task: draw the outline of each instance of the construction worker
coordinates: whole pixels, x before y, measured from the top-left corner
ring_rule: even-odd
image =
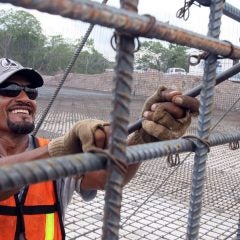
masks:
[[[37,88],[43,86],[43,80],[40,74],[32,69],[24,67],[11,59],[1,58],[0,64],[0,166],[46,158],[84,152],[93,147],[102,148],[106,148],[109,134],[109,124],[99,120],[90,120],[80,121],[75,124],[68,133],[63,136],[50,141],[42,138],[36,138],[29,134],[34,130],[34,123],[36,112],[36,99],[38,94]],[[104,189],[106,174],[105,170],[87,173],[83,176],[68,177],[54,181],[50,181],[34,184],[18,189],[14,189],[0,192],[0,240],[17,239],[39,240],[46,239],[65,239],[64,224],[64,214],[74,191],[80,194],[84,200],[90,200],[94,198],[98,189]],[[143,128],[131,135],[128,140],[128,145],[151,142],[157,139],[170,139],[179,137],[184,134],[191,121],[191,112],[198,112],[198,102],[196,99],[182,96],[180,92],[168,90],[161,86],[154,95],[147,99],[143,108],[142,117],[144,115]],[[139,166],[139,164],[128,165],[127,173],[125,180],[125,184],[133,177]]]

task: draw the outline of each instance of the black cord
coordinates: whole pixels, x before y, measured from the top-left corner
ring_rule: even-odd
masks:
[[[184,6],[177,11],[176,16],[178,18],[182,18],[186,21],[187,21],[190,15],[190,13],[189,9],[192,5],[194,2],[194,0],[188,0],[190,1],[184,0]]]
[[[211,0],[184,0],[184,6],[177,11],[176,16],[178,18],[182,18],[186,21],[187,21],[190,15],[190,10],[189,10],[190,8],[193,4],[199,7],[203,6],[208,7],[210,7],[211,3]]]

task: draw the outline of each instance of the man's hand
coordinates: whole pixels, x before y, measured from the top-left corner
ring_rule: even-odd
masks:
[[[130,144],[145,143],[151,142],[159,140],[167,140],[177,138],[183,135],[191,122],[191,116],[198,114],[199,103],[197,99],[192,97],[186,96],[181,95],[181,92],[164,88],[166,87],[160,87],[154,94],[147,99],[143,106],[142,115],[144,119],[142,123],[142,129],[134,133],[130,142]]]
[[[78,122],[72,127],[70,131],[63,136],[52,140],[48,146],[48,152],[51,157],[77,153],[85,152],[93,148],[100,148],[104,149],[107,145],[109,134],[109,124],[99,120],[94,120],[89,119],[83,120]]]

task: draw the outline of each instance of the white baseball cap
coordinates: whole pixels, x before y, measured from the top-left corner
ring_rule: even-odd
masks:
[[[18,73],[23,76],[30,82],[30,86],[35,88],[40,87],[42,86],[44,82],[42,77],[38,72],[31,68],[28,68],[24,67],[20,64],[19,63],[8,58],[1,58],[0,61],[0,84],[7,80],[7,79],[13,75],[13,74]]]

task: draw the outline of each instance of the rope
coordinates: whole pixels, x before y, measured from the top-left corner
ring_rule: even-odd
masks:
[[[63,76],[58,85],[48,105],[45,109],[38,122],[33,132],[33,136],[35,136],[40,128],[46,117],[49,111],[57,96],[69,74],[76,61],[78,57],[89,37],[94,27],[94,24],[90,24],[90,25],[78,47],[75,52],[70,62],[65,71]],[[102,4],[106,4],[108,0],[103,0]]]

